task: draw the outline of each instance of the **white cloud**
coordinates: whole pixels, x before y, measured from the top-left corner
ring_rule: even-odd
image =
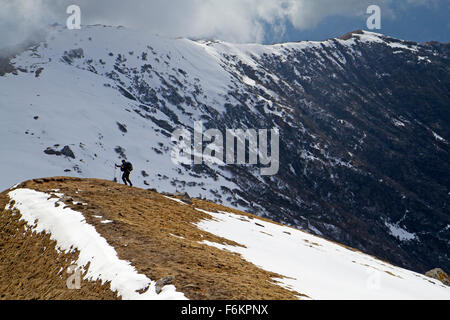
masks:
[[[67,5],[78,4],[82,11],[82,24],[90,24],[101,23],[111,25],[123,25],[169,36],[181,36],[199,38],[215,38],[235,42],[262,42],[266,33],[265,26],[270,25],[275,33],[282,34],[288,21],[297,29],[314,28],[319,23],[330,16],[364,16],[368,5],[377,4],[381,6],[385,17],[393,17],[392,5],[394,0],[126,0],[0,0],[0,47],[22,40],[36,28],[55,22],[65,24]],[[438,0],[395,0],[397,4],[401,2],[407,5],[432,5]]]
[[[18,44],[26,40],[30,37],[49,21],[55,21],[56,16],[53,11],[47,9],[51,2],[47,0],[0,0],[0,48],[1,48]]]

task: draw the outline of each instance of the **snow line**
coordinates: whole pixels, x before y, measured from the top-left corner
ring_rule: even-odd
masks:
[[[243,246],[224,245],[208,241],[201,241],[201,243],[240,254],[243,259],[267,271],[275,273],[285,277],[273,279],[280,286],[304,294],[313,299],[361,300],[440,299],[450,300],[450,289],[439,281],[411,271],[397,267],[358,251],[354,251],[319,237],[291,228],[262,220],[251,220],[244,216],[226,212],[211,212],[200,209],[195,209],[209,215],[212,219],[203,220],[195,224],[199,229],[238,243]]]
[[[55,207],[55,203],[60,199],[52,198],[48,194],[29,189],[17,189],[7,193],[12,200],[8,208],[19,210],[23,220],[31,227],[33,232],[39,233],[44,232],[50,234],[52,240],[56,241],[58,249],[67,253],[79,250],[79,257],[75,264],[84,270],[90,262],[84,280],[110,282],[111,289],[124,299],[129,300],[164,300],[187,299],[183,293],[177,292],[175,286],[171,285],[165,286],[160,294],[155,293],[155,283],[142,274],[139,274],[130,262],[119,259],[117,253],[97,231],[94,226],[88,224],[81,213],[62,206]],[[147,291],[141,294],[136,291],[146,289]],[[16,202],[11,206],[12,201]]]

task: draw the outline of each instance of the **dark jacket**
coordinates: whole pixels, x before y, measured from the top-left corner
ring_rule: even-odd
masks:
[[[133,169],[133,167],[131,163],[130,162],[126,162],[121,165],[118,165],[119,168],[120,166],[121,171],[124,172],[128,172],[128,173],[132,171]]]

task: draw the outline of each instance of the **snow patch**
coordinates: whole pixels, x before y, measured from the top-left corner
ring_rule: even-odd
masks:
[[[433,131],[432,132],[432,133],[435,139],[442,142],[446,142],[446,140],[442,137]]]
[[[385,225],[389,228],[390,234],[395,237],[402,241],[409,241],[414,240],[416,239],[416,235],[413,233],[411,233],[406,230],[402,228],[397,224],[392,224],[386,221],[385,220]]]
[[[79,259],[73,263],[83,269],[90,263],[84,279],[92,281],[100,280],[104,283],[110,282],[111,289],[124,299],[145,300],[186,299],[183,293],[177,292],[173,285],[165,286],[160,294],[155,293],[155,283],[142,274],[138,273],[134,267],[128,261],[120,260],[116,252],[96,230],[93,226],[88,224],[82,214],[69,208],[55,207],[55,203],[60,200],[54,198],[50,199],[48,194],[29,189],[17,189],[8,193],[9,197],[15,201],[13,208],[19,210],[22,215],[21,219],[27,222],[33,232],[39,233],[44,232],[50,234],[52,240],[56,241],[58,250],[68,253],[79,250]],[[146,289],[149,289],[141,294],[136,291]]]
[[[211,216],[210,220],[203,220],[196,224],[199,229],[233,241],[243,246],[237,246],[225,245],[207,241],[200,242],[224,250],[228,250],[239,254],[246,260],[265,270],[277,273],[285,278],[277,279],[278,284],[288,289],[292,289],[313,299],[371,299],[450,299],[450,288],[442,285],[430,283],[425,277],[417,273],[393,266],[356,250],[351,250],[337,244],[302,231],[261,220],[257,220],[257,224],[247,222],[245,216],[229,213],[215,213],[197,209]]]

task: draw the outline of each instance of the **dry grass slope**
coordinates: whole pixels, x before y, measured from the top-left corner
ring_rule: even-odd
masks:
[[[254,299],[296,299],[301,293],[289,291],[277,285],[273,279],[282,276],[265,271],[242,259],[240,255],[198,243],[204,240],[231,245],[240,245],[198,229],[194,224],[210,217],[194,208],[212,211],[225,211],[237,213],[255,219],[261,219],[249,214],[204,201],[193,199],[193,205],[184,205],[169,199],[158,193],[147,190],[132,188],[104,180],[57,177],[24,182],[19,187],[50,193],[54,188],[65,194],[64,203],[75,210],[81,212],[89,223],[114,247],[121,259],[128,260],[141,273],[153,280],[175,275],[174,285],[190,299],[237,299],[241,300]],[[54,248],[55,244],[47,234],[32,234],[24,229],[24,223],[19,221],[19,214],[14,215],[5,209],[9,199],[6,191],[0,195],[0,299],[116,299],[116,295],[109,290],[110,285],[83,281],[81,290],[67,290],[65,282],[68,276],[66,271],[71,261],[76,259],[75,254],[58,254]],[[114,221],[108,224],[100,223],[105,219]]]

